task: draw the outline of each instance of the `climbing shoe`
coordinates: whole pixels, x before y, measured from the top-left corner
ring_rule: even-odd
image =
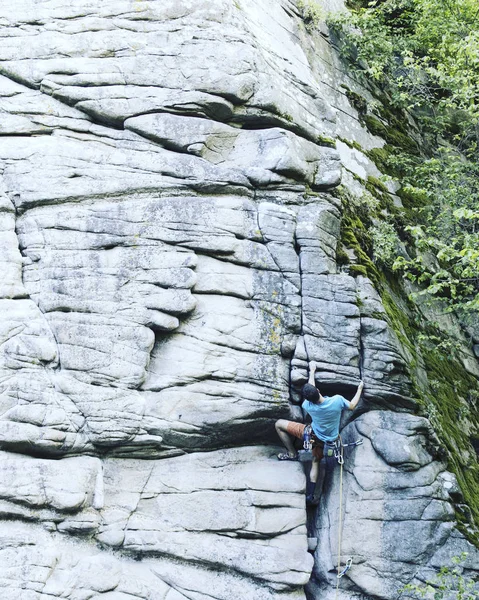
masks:
[[[293,457],[286,453],[282,453],[277,455],[278,460],[283,461],[297,461],[299,460],[299,456],[297,455]]]

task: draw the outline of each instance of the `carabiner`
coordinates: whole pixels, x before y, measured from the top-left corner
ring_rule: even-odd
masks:
[[[349,559],[348,559],[345,566],[340,573],[336,574],[338,579],[343,577],[351,568],[352,564],[352,558],[351,558]]]

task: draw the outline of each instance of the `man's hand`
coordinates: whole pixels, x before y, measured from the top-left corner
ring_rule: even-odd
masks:
[[[316,371],[317,367],[317,363],[314,361],[310,361],[309,363],[309,367],[310,371]]]

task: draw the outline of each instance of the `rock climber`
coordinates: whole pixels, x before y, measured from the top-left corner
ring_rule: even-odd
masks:
[[[341,413],[344,409],[354,410],[358,404],[364,385],[361,381],[352,400],[348,401],[342,396],[338,394],[331,396],[322,396],[315,384],[315,375],[317,364],[313,360],[309,364],[309,379],[302,389],[303,400],[302,407],[312,418],[312,462],[307,492],[307,503],[314,503],[314,491],[318,478],[320,462],[323,457],[324,442],[333,442],[338,438]],[[275,424],[276,430],[288,453],[278,454],[278,459],[283,461],[287,460],[292,461],[298,460],[298,453],[294,446],[293,438],[303,439],[304,430],[306,425],[301,423],[280,419]]]

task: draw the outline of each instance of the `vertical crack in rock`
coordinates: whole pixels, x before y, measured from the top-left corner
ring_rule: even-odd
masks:
[[[359,339],[359,375],[361,380],[363,380],[364,374],[364,351],[363,334],[363,330],[362,319],[360,315]]]
[[[340,215],[336,201],[331,195],[322,194],[313,197],[314,201],[300,207],[298,211],[297,243],[299,247],[302,279],[303,325],[302,337],[297,346],[293,363],[293,381],[300,383],[307,380],[306,372],[308,359],[317,361],[321,388],[324,393],[347,391],[352,388],[358,379],[358,366],[359,314],[356,302],[356,288],[354,278],[337,272],[335,257],[339,231]]]
[[[297,367],[304,366],[300,360],[301,359],[296,358],[296,348],[294,353],[291,358],[290,371],[290,396],[293,402],[296,406],[302,402],[301,392],[298,390],[299,384],[303,382],[301,375],[298,378],[298,372]],[[298,240],[296,231],[295,230],[294,246],[296,254],[298,258],[298,265],[300,281],[299,290],[301,304],[300,311],[300,339],[304,339],[304,315],[303,282],[303,274],[301,262],[301,246]],[[300,410],[296,408],[292,410],[294,416],[301,417]],[[296,376],[293,378],[293,369],[296,368]],[[306,349],[305,347],[306,360],[308,360]]]

